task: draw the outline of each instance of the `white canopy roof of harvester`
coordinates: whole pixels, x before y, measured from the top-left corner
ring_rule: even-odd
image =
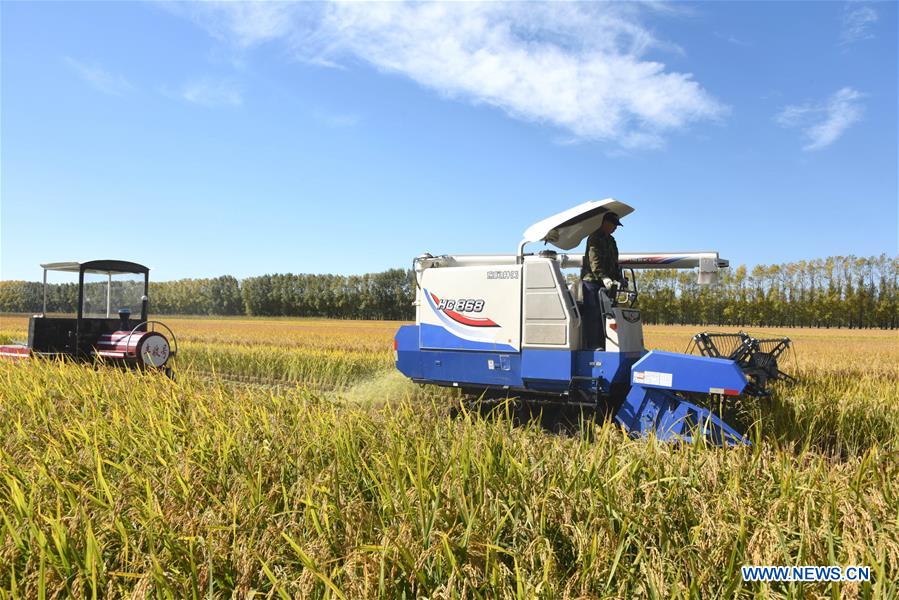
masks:
[[[113,275],[120,274],[130,274],[147,273],[150,269],[143,265],[127,261],[115,260],[110,260],[81,261],[73,261],[46,263],[40,265],[45,271],[80,272],[83,268],[85,272]]]
[[[564,250],[569,250],[578,246],[582,240],[599,228],[606,213],[611,211],[621,219],[635,210],[632,207],[611,197],[603,200],[586,202],[542,220],[529,227],[524,233],[523,244],[540,241],[544,241]]]

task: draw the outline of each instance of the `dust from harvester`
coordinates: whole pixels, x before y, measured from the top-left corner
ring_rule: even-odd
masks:
[[[348,403],[360,406],[376,407],[409,399],[417,399],[424,395],[423,389],[418,385],[413,383],[397,371],[391,370],[376,375],[360,382],[347,389],[337,393],[337,398]]]

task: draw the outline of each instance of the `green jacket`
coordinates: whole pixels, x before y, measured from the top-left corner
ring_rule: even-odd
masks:
[[[623,278],[618,261],[619,257],[617,245],[615,240],[612,236],[597,230],[588,237],[586,251],[581,271],[581,280],[601,283],[604,278],[609,278],[615,281],[619,281]]]

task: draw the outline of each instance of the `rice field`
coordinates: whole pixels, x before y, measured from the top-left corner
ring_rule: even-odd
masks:
[[[391,338],[399,323],[274,319],[167,319],[182,344],[178,379],[47,361],[0,366],[0,598],[115,597],[444,598],[899,597],[899,338],[895,332],[831,330],[751,330],[793,337],[797,354],[785,368],[802,378],[798,386],[777,388],[773,398],[753,403],[738,401],[730,411],[755,441],[752,448],[724,450],[698,444],[677,446],[629,438],[609,423],[584,422],[573,434],[549,434],[538,421],[522,424],[511,418],[512,406],[498,404],[491,415],[469,409],[452,390],[414,387],[393,371]],[[862,565],[872,567],[869,583],[743,583],[740,565],[781,565]],[[683,352],[695,327],[646,327],[647,346]],[[24,339],[27,318],[1,316],[0,340]]]

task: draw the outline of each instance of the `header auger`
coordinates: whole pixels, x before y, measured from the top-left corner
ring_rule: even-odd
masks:
[[[581,267],[583,255],[544,250],[536,254],[523,252],[526,244],[541,241],[569,251],[600,226],[606,211],[625,218],[634,208],[614,199],[583,203],[528,227],[515,255],[421,255],[413,261],[416,280],[416,324],[400,327],[394,341],[397,368],[415,382],[461,388],[464,392],[483,397],[538,397],[560,403],[594,406],[635,435],[655,434],[659,438],[689,440],[697,434],[718,445],[742,445],[750,442],[711,411],[686,400],[700,396],[762,395],[769,380],[789,378],[777,368],[777,359],[790,342],[742,338],[729,350],[715,334],[700,334],[697,344],[701,356],[645,349],[636,283],[623,293],[600,294],[602,318],[599,326],[604,336],[601,347],[587,347],[579,285],[568,286],[561,269]],[[719,270],[730,264],[715,252],[682,252],[674,253],[621,253],[618,261],[623,269],[698,269],[699,284],[716,283]]]

